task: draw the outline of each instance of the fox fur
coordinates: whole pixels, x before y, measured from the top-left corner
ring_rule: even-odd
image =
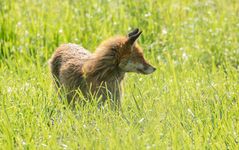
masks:
[[[55,81],[57,88],[63,88],[66,90],[68,103],[73,103],[81,101],[76,91],[80,91],[88,100],[92,94],[95,98],[99,99],[99,104],[103,104],[108,99],[110,99],[112,105],[117,107],[121,107],[122,86],[122,82],[124,78],[126,72],[135,72],[143,74],[149,74],[155,71],[155,68],[146,61],[143,56],[143,52],[141,48],[137,43],[136,40],[142,32],[137,29],[129,33],[128,36],[118,36],[110,38],[106,40],[101,43],[93,54],[87,50],[82,47],[75,44],[64,44],[57,48],[50,61],[50,69]]]

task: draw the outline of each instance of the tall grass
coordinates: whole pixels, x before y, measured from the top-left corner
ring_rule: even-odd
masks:
[[[0,121],[0,149],[7,149],[155,149],[238,149],[239,135],[239,48],[239,2],[235,0],[204,0],[200,1],[186,0],[177,1],[173,0],[142,0],[135,2],[131,1],[91,0],[86,1],[68,0],[59,1],[55,0],[26,0],[22,1],[14,0],[0,0]],[[134,27],[138,27],[143,30],[143,34],[139,40],[147,59],[158,68],[152,75],[146,76],[135,74],[128,74],[124,83],[124,90],[123,111],[119,113],[109,110],[107,106],[103,109],[99,109],[93,104],[73,110],[59,101],[58,97],[51,83],[52,82],[47,62],[56,47],[63,43],[77,43],[93,51],[101,41],[111,36],[119,34],[125,34]]]

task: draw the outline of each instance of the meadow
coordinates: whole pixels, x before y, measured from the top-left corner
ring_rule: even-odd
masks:
[[[0,149],[136,149],[239,149],[239,139],[239,0],[140,0],[136,1],[92,0],[83,1],[71,0],[0,0]],[[144,32],[138,41],[143,48],[146,59],[158,69],[152,74],[147,76],[134,73],[127,74],[124,83],[124,96],[122,104],[122,112],[113,111],[106,106],[102,109],[98,109],[95,104],[89,104],[84,107],[77,107],[74,111],[60,101],[54,88],[48,66],[48,61],[54,51],[62,43],[77,43],[93,52],[102,40],[115,35],[125,35],[136,26]]]

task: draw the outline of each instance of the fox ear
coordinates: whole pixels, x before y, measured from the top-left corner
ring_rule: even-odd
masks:
[[[132,37],[130,36],[137,34],[139,31],[139,29],[137,28],[135,29],[129,33],[128,32],[128,37]]]
[[[130,43],[128,44],[133,45],[136,40],[140,35],[142,32],[141,30],[140,32],[138,28],[134,29],[133,31],[128,34],[128,38],[127,43]]]

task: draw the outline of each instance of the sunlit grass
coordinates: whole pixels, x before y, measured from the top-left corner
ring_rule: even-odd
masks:
[[[239,64],[239,3],[235,0],[205,0],[201,1],[185,0],[180,1],[172,0],[156,1],[152,0],[128,1],[91,0],[87,1],[78,1],[74,0],[64,1],[49,0],[37,1],[8,1],[0,0],[0,119],[0,148],[5,149],[110,149],[227,149],[238,149],[239,135],[239,74],[238,70]],[[93,52],[101,41],[111,36],[119,34],[125,34],[134,27],[138,27],[144,32],[138,41],[144,49],[145,56],[153,65],[157,67],[157,71],[151,75],[147,76],[135,74],[127,74],[124,84],[123,112],[119,113],[108,109],[98,109],[96,104],[91,104],[71,110],[59,100],[57,94],[53,88],[47,62],[56,47],[63,43],[78,43]]]

